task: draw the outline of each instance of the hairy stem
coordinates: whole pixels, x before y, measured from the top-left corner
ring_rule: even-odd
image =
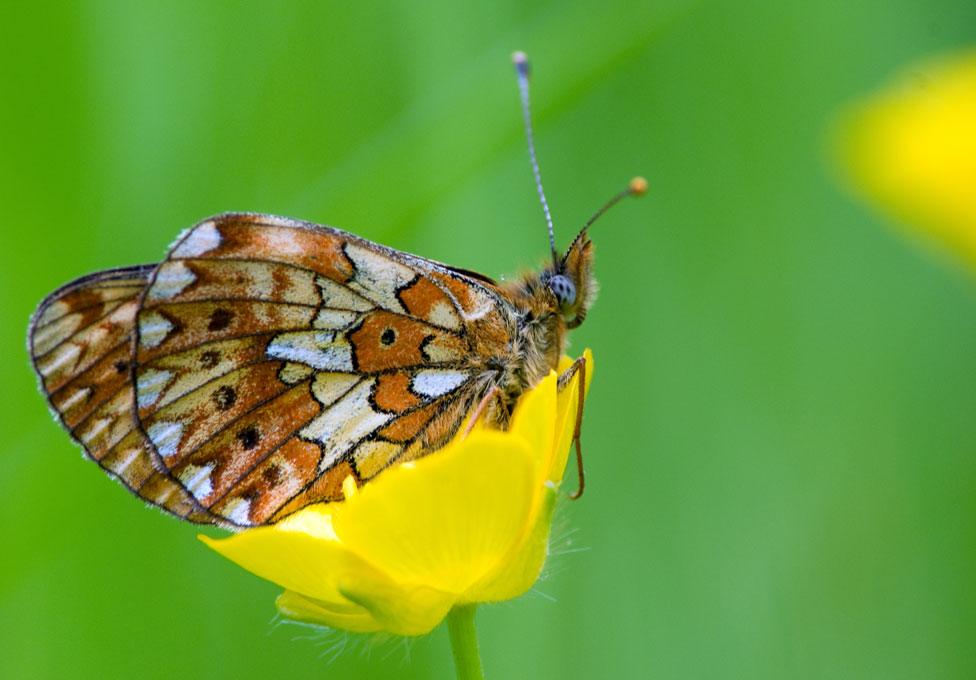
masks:
[[[455,665],[458,680],[484,680],[484,676],[479,652],[475,622],[476,604],[457,606],[452,609],[447,618],[447,622]]]

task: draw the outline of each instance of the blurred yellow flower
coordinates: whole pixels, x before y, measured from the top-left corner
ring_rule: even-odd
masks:
[[[916,65],[905,70],[892,85],[851,109],[841,128],[841,152],[856,186],[871,199],[894,216],[921,229],[963,255],[971,265],[976,265],[976,50]]]
[[[280,612],[288,618],[358,632],[383,631],[404,636],[429,633],[454,606],[511,599],[527,591],[537,580],[547,554],[552,511],[569,452],[578,404],[578,380],[560,392],[553,372],[519,400],[509,431],[501,432],[480,426],[432,455],[389,469],[359,490],[348,477],[344,502],[310,506],[272,526],[248,530],[224,539],[201,538],[208,546],[246,569],[287,589],[276,601]],[[592,375],[592,357],[587,349],[587,379]],[[571,361],[564,357],[559,370],[567,369]]]

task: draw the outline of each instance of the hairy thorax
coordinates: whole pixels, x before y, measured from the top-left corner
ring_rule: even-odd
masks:
[[[488,408],[488,420],[501,427],[505,427],[517,400],[524,392],[534,386],[552,370],[556,369],[565,344],[566,324],[559,313],[556,300],[537,274],[531,274],[505,286],[505,291],[517,310],[516,327],[504,356],[497,357],[494,374],[485,391],[498,387],[500,404]]]

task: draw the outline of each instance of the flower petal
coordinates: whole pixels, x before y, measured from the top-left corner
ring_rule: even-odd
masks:
[[[394,587],[389,578],[350,552],[337,540],[327,537],[332,531],[315,525],[316,516],[321,517],[319,506],[311,506],[278,525],[250,529],[223,539],[214,539],[201,535],[200,539],[212,549],[251,572],[286,588],[323,602],[327,602],[337,611],[357,612],[361,608],[343,595],[341,588],[345,581],[352,578],[362,581],[374,582],[374,589],[387,590]],[[292,527],[301,526],[310,531],[290,529],[286,522]]]
[[[458,600],[455,595],[424,586],[410,586],[406,584],[397,584],[396,588],[385,590],[375,588],[381,583],[350,579],[343,589],[343,594],[351,601],[355,602],[368,612],[371,618],[379,623],[381,629],[397,635],[410,636],[422,635],[428,633],[441,622]]]
[[[399,582],[423,585],[438,591],[460,594],[484,577],[523,539],[537,491],[534,457],[522,439],[502,432],[474,431],[468,439],[412,464],[407,463],[387,471],[349,500],[335,513],[334,526],[339,538],[368,563],[380,566]]]
[[[976,51],[971,50],[941,59],[913,64],[885,89],[850,110],[841,123],[841,156],[857,187],[882,208],[943,242],[976,264],[976,105]]]
[[[551,371],[539,384],[522,395],[516,406],[511,424],[508,431],[512,434],[523,438],[538,461],[542,471],[548,470],[551,460],[555,431],[554,426],[557,419],[557,374]]]
[[[336,608],[332,602],[316,600],[286,589],[277,599],[276,604],[280,614],[290,619],[361,633],[382,631],[397,635],[414,636],[427,634],[443,620],[456,601],[452,596],[422,588],[406,591],[362,594],[363,605],[352,611]]]
[[[536,512],[532,527],[527,533],[522,543],[510,558],[505,560],[502,565],[485,579],[467,592],[464,597],[464,602],[484,602],[501,601],[514,598],[527,592],[538,579],[548,555],[548,545],[552,517],[557,497],[555,484],[547,482],[540,499],[540,506]]]
[[[381,630],[382,626],[366,610],[361,608],[355,611],[337,610],[329,603],[308,598],[293,591],[287,590],[276,599],[276,606],[282,615],[293,620],[336,628],[358,633],[376,632]]]

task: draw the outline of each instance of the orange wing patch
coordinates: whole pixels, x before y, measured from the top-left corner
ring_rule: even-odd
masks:
[[[322,453],[318,446],[292,437],[273,453],[262,461],[233,487],[233,493],[228,495],[212,507],[212,511],[237,524],[261,524],[266,522],[286,505],[308,485],[318,478],[318,463]],[[319,496],[316,500],[333,500],[338,497],[330,494]]]
[[[462,323],[451,298],[428,278],[424,277],[417,277],[412,283],[399,290],[397,294],[404,309],[412,316],[434,325],[454,331],[462,331]]]
[[[236,214],[221,216],[204,222],[191,229],[176,245],[168,258],[172,260],[200,258],[266,262],[270,261],[289,264],[320,274],[330,279],[341,282],[348,281],[352,274],[352,266],[342,250],[345,240],[324,230],[299,228],[301,223],[263,215]]]
[[[411,318],[385,311],[377,311],[366,316],[360,326],[348,334],[354,352],[354,365],[360,372],[373,373],[391,369],[424,365],[431,362],[430,354],[434,354],[440,362],[460,362],[469,348],[462,339],[450,333]]]

